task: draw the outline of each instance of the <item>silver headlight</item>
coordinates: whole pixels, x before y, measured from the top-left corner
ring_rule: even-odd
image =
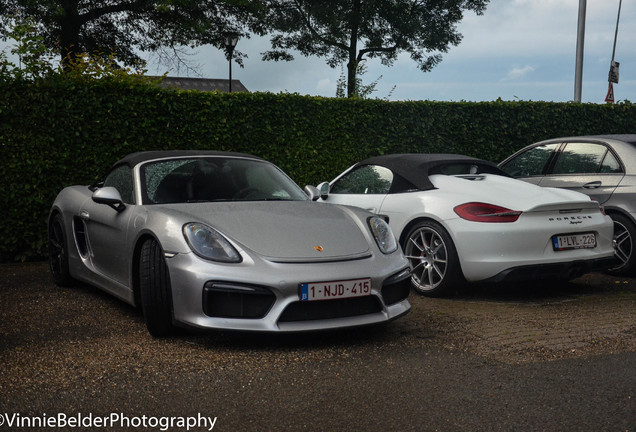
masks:
[[[380,217],[376,216],[368,217],[368,224],[378,246],[381,252],[385,254],[389,254],[395,252],[397,249],[397,242],[388,224]]]
[[[227,263],[238,263],[242,261],[242,257],[235,248],[231,245],[227,239],[214,229],[201,223],[189,223],[183,226],[184,235],[188,244],[194,253],[205,259]]]

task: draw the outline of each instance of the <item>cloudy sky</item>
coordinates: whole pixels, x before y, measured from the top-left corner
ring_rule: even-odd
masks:
[[[492,0],[483,16],[477,16],[469,12],[458,27],[463,37],[462,43],[445,54],[442,62],[429,73],[420,72],[407,55],[400,57],[393,67],[382,66],[378,60],[367,61],[367,71],[363,78],[367,84],[381,76],[374,97],[393,100],[471,101],[522,100],[566,102],[573,100],[579,0]],[[294,62],[262,62],[259,54],[269,46],[267,39],[240,39],[237,49],[248,55],[243,68],[233,66],[233,78],[241,80],[250,91],[284,92],[335,97],[337,80],[343,72],[340,68],[332,69],[320,58],[307,58],[297,54]],[[587,0],[585,46],[582,95],[582,102],[603,103],[608,89],[607,79],[612,52],[619,0]],[[636,0],[625,0],[622,5],[615,58],[620,64],[620,83],[614,86],[615,100],[636,101]],[[223,54],[215,49],[203,47],[198,49],[192,59],[199,67],[200,76],[208,78],[227,78],[228,65]],[[167,69],[150,62],[149,72],[162,74]],[[198,76],[181,70],[170,70],[169,75]]]
[[[441,63],[428,73],[421,73],[407,55],[401,55],[392,67],[382,66],[378,60],[366,61],[367,70],[363,77],[365,85],[379,79],[374,97],[392,100],[470,101],[521,100],[566,102],[573,101],[579,0],[491,0],[483,16],[468,12],[458,27],[464,41],[444,55]],[[344,70],[339,67],[334,69],[327,66],[323,58],[296,56],[293,62],[263,62],[260,54],[270,46],[267,38],[240,39],[237,49],[248,55],[243,68],[233,65],[233,78],[238,79],[251,91],[285,92],[328,97],[335,97],[337,82]],[[612,53],[619,4],[619,0],[587,0],[582,96],[582,102],[603,103],[608,89],[607,79]],[[615,58],[620,64],[620,83],[614,86],[615,100],[636,101],[636,0],[626,0],[622,2]],[[211,47],[201,47],[192,51],[189,61],[196,68],[194,72],[158,64],[155,57],[147,56],[149,73],[211,78],[228,78],[228,65],[223,52]],[[8,52],[5,43],[1,48]]]

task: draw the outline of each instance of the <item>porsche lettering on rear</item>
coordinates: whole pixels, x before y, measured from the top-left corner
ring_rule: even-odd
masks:
[[[547,219],[550,221],[571,221],[569,222],[577,221],[581,221],[581,222],[585,220],[593,219],[593,216],[589,215],[585,216],[577,216],[557,217],[551,217]]]

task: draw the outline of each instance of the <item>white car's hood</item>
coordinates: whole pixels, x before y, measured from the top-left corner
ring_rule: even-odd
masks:
[[[431,181],[441,192],[446,193],[453,190],[458,196],[458,200],[466,202],[473,201],[498,205],[518,211],[546,211],[559,209],[584,208],[597,208],[598,204],[590,200],[588,196],[574,191],[552,188],[545,188],[519,180],[492,174],[476,175],[473,180],[467,177],[440,175],[434,175],[430,177]]]
[[[307,201],[277,202],[236,202],[198,203],[178,205],[178,209],[184,222],[202,222],[216,229],[230,239],[266,258],[276,261],[315,261],[353,259],[369,255],[369,240],[360,230],[366,228],[356,216],[354,210],[338,206],[326,206]]]

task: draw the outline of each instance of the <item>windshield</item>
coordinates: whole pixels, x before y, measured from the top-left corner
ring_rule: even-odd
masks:
[[[306,200],[308,199],[302,190],[278,168],[265,161],[228,157],[201,157],[199,158],[179,158],[149,162],[141,166],[142,195],[144,204],[186,203],[199,202],[230,201]]]

